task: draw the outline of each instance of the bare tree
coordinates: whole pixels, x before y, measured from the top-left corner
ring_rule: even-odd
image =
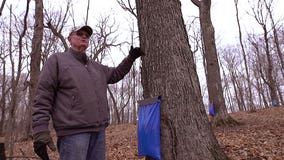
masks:
[[[104,17],[101,17],[96,26],[94,27],[93,28],[93,35],[90,43],[91,43],[90,49],[91,47],[91,53],[92,53],[89,58],[90,58],[99,62],[103,61],[102,60],[106,55],[107,51],[109,51],[111,47],[118,47],[125,43],[126,42],[117,42],[117,36],[116,31],[117,33],[117,28],[115,24],[115,20],[114,22],[111,22],[110,17],[108,16]],[[100,58],[99,56],[100,54]]]
[[[243,68],[241,66],[242,61],[239,57],[240,52],[237,48],[227,47],[224,51],[222,55],[223,60],[221,64],[225,65],[227,72],[228,70],[228,75],[224,75],[224,77],[228,77],[230,80],[234,93],[231,98],[234,99],[234,104],[237,104],[237,110],[240,111],[245,111],[246,109],[245,102],[244,97],[245,99],[244,93],[244,89],[247,87],[245,86],[240,85],[244,83],[244,82],[241,78],[241,72],[243,71],[239,71],[239,68]]]
[[[273,7],[272,9],[273,4],[273,0],[264,0],[265,7],[269,16],[269,17],[271,24],[273,35],[272,34],[273,40],[273,42],[272,42],[275,49],[276,54],[278,55],[280,66],[280,68],[275,67],[276,70],[280,70],[281,76],[282,74],[282,79],[284,79],[284,68],[283,51],[281,49],[281,45],[279,40],[279,36],[277,24],[275,22],[273,15]],[[280,84],[276,84],[278,94],[281,102],[283,105],[283,99],[281,90],[279,89],[279,85]],[[277,83],[277,76],[276,78],[276,83]],[[281,79],[280,81],[282,81]]]
[[[9,88],[7,89],[8,84],[7,86],[6,73],[6,60],[5,62],[6,57],[2,51],[1,52],[1,62],[2,66],[1,67],[2,70],[1,87],[2,85],[1,90],[0,107],[1,111],[0,128],[0,137],[3,137],[4,135],[4,126],[6,111],[6,98],[9,91]]]
[[[120,105],[120,111],[119,113],[121,118],[119,119],[121,120],[120,123],[126,123],[128,121],[127,114],[128,111],[126,109],[128,108],[126,107],[130,105],[131,95],[132,97],[131,90],[131,76],[127,76],[127,78],[122,81],[120,90],[119,92],[120,102],[119,107]]]
[[[214,126],[227,125],[234,125],[238,123],[232,118],[230,116],[227,111],[223,94],[220,71],[217,54],[217,51],[215,41],[215,34],[213,25],[211,21],[211,16],[210,12],[211,8],[211,0],[191,0],[199,9],[200,23],[202,35],[202,38],[204,46],[204,51],[206,63],[206,74],[209,99],[209,102],[214,105],[216,114],[213,119],[212,122]]]
[[[275,22],[273,15],[273,7],[272,9],[273,0],[269,0],[269,2],[266,1],[268,0],[263,0],[263,1],[265,5],[265,7],[267,11],[267,13],[271,22],[271,24],[273,35],[273,42],[276,49],[276,52],[278,56],[280,61],[281,67],[282,76],[284,76],[283,73],[284,68],[283,51],[282,52],[279,40],[279,36],[277,32],[278,32],[277,29],[277,24]]]
[[[136,121],[136,117],[135,115],[133,120],[133,114],[137,115],[136,110],[137,109],[132,109],[136,107],[136,106],[130,102],[133,101],[133,97],[137,97],[136,96],[137,93],[133,93],[134,87],[136,91],[137,86],[134,86],[133,81],[137,81],[137,79],[133,79],[132,74],[133,76],[133,70],[137,70],[133,68],[127,76],[117,84],[109,85],[108,90],[110,101],[112,119],[111,123],[114,124],[130,123],[131,122]],[[135,74],[138,71],[134,71]],[[135,98],[133,102],[136,102]],[[135,84],[138,82],[134,82]]]
[[[251,57],[255,57],[254,61],[253,59],[252,62],[253,63],[252,66],[253,74],[255,78],[256,82],[255,87],[258,94],[259,100],[259,105],[262,106],[267,107],[269,106],[268,101],[266,94],[266,92],[267,92],[265,88],[264,76],[262,71],[265,66],[265,65],[262,64],[266,64],[265,57],[266,56],[262,54],[260,42],[261,44],[262,40],[257,39],[259,38],[253,37],[256,35],[250,35],[248,39],[252,47],[251,52],[255,54]]]
[[[262,27],[263,31],[263,40],[264,44],[263,49],[264,49],[265,57],[267,65],[265,69],[260,70],[261,72],[262,78],[268,87],[270,92],[270,98],[271,102],[279,102],[279,99],[277,93],[276,82],[275,78],[273,74],[274,70],[273,58],[272,58],[270,45],[269,34],[269,30],[267,24],[267,20],[269,15],[263,10],[265,9],[264,2],[261,0],[257,2],[257,7],[251,7],[253,14],[254,17],[258,24]]]
[[[29,101],[28,106],[31,106],[33,98],[35,93],[36,85],[37,84],[40,73],[40,66],[42,49],[43,29],[44,29],[43,20],[43,1],[41,0],[36,0],[35,3],[35,15],[34,33],[32,41],[32,50],[31,54],[30,71],[30,79],[29,86],[30,84],[29,91]],[[27,131],[25,132],[26,136],[24,137],[28,137],[32,134],[31,131],[31,123],[28,123],[27,122],[25,130]],[[26,121],[31,122],[31,107],[28,107],[25,114],[27,118]]]
[[[236,110],[236,108],[234,104],[235,104],[233,100],[233,96],[231,92],[230,83],[229,77],[226,76],[225,70],[224,70],[222,65],[221,65],[223,77],[225,78],[223,78],[224,84],[224,97],[228,105],[227,104],[227,108],[232,112],[235,112]]]
[[[11,87],[9,87],[8,82],[9,77],[7,76],[6,72],[8,69],[7,65],[8,49],[8,43],[5,34],[7,32],[6,25],[7,24],[1,23],[1,37],[2,39],[0,43],[0,66],[1,70],[0,75],[1,90],[0,105],[1,114],[0,125],[0,137],[4,136],[5,131],[4,133],[5,128],[4,126],[6,118],[7,108],[7,98]]]
[[[110,96],[109,95],[110,99],[109,101],[112,102],[111,105],[112,106],[111,109],[111,124],[119,124],[120,122],[120,118],[119,114],[118,105],[114,94],[113,91],[112,92],[109,86],[107,89]],[[113,89],[115,88],[113,87],[112,87]],[[117,86],[116,84],[115,86]]]
[[[126,107],[128,106],[130,101],[131,95],[130,89],[131,83],[129,83],[127,82],[131,80],[129,76],[127,76],[118,84],[111,85],[111,87],[108,87],[108,92],[110,96],[111,100],[112,116],[112,124],[121,124],[126,122],[125,111]]]
[[[162,1],[164,0],[136,0],[139,34],[140,43],[145,55],[142,59],[142,75],[143,97],[145,98],[162,96],[161,111],[161,151],[163,160],[174,160],[185,159],[198,160],[202,159],[211,160],[217,159],[222,160],[229,159],[220,148],[214,135],[206,114],[202,100],[200,91],[200,87],[193,56],[189,43],[181,11],[181,5],[180,1],[174,0]]]
[[[13,155],[13,148],[15,139],[14,135],[15,135],[14,129],[15,125],[15,115],[19,99],[19,84],[22,70],[23,60],[23,39],[26,33],[27,29],[27,22],[29,7],[30,0],[27,0],[26,8],[23,20],[23,27],[22,32],[21,30],[19,34],[18,47],[18,51],[17,64],[16,66],[12,51],[12,26],[10,26],[9,36],[10,42],[10,48],[9,55],[11,66],[11,76],[12,74],[11,83],[11,101],[9,105],[9,117],[7,131],[7,135],[9,135],[9,155]],[[12,8],[10,8],[10,12],[12,12]],[[11,23],[12,19],[10,22]]]
[[[235,7],[236,11],[236,18],[238,26],[239,40],[241,47],[242,54],[244,62],[245,72],[246,75],[245,75],[247,82],[246,88],[248,89],[248,107],[249,107],[254,110],[255,109],[252,96],[251,81],[248,65],[246,52],[245,49],[243,41],[243,36],[240,23],[239,12],[238,4],[239,0],[234,0]],[[244,98],[243,96],[242,98]]]
[[[68,14],[70,10],[71,0],[68,0],[67,2],[65,11],[63,11],[52,13],[54,12],[49,13],[49,12],[45,10],[45,19],[47,22],[46,26],[45,27],[50,29],[54,36],[59,38],[66,52],[67,48],[68,50],[68,46],[65,38],[62,34],[63,28],[65,27],[69,17],[68,18]],[[56,44],[51,44],[54,45]]]
[[[133,65],[131,72],[130,70],[130,75],[132,75],[132,80],[133,84],[131,92],[132,96],[132,110],[131,115],[132,113],[132,118],[131,122],[135,124],[137,120],[137,99],[141,98],[140,97],[139,94],[139,90],[138,90],[141,86],[139,69],[137,68],[136,61]],[[136,8],[135,4],[131,3],[131,0],[117,0],[117,2],[121,7],[123,9],[128,12],[135,17],[135,20],[137,20]],[[133,22],[131,28],[130,26],[131,34],[131,40],[130,44],[133,45],[135,40],[136,40],[135,34],[136,32],[134,28],[135,28],[135,26]]]

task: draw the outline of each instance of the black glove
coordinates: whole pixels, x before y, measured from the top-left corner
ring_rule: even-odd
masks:
[[[34,152],[41,158],[43,159],[41,160],[49,160],[49,157],[47,153],[47,149],[46,145],[47,146],[53,151],[56,151],[56,148],[49,133],[50,132],[40,132],[34,135]]]
[[[49,157],[47,153],[47,148],[45,143],[39,141],[35,141],[37,142],[34,142],[34,152],[43,160],[49,160]]]
[[[132,45],[129,52],[129,54],[130,56],[136,59],[137,58],[145,54],[144,53],[140,48],[141,47],[135,47],[134,49]]]

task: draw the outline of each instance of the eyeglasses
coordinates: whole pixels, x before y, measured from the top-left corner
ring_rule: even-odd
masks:
[[[90,38],[90,35],[86,33],[82,32],[79,31],[79,32],[74,33],[78,36],[83,37],[83,36],[89,38]]]

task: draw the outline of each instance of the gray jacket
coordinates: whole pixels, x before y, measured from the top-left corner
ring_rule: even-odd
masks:
[[[94,61],[87,60],[85,53],[77,53],[70,48],[67,52],[54,54],[49,57],[42,69],[32,107],[32,125],[34,133],[36,133],[49,130],[48,127],[50,116],[52,117],[54,129],[56,130],[57,136],[61,136],[84,132],[89,132],[98,131],[107,127],[110,119],[109,110],[107,99],[107,85],[110,84],[115,83],[122,79],[130,70],[135,58],[130,56],[126,57],[118,66],[114,68],[105,66]]]

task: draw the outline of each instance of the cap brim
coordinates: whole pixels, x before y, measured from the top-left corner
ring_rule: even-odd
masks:
[[[93,33],[93,31],[91,27],[86,25],[87,26],[83,26],[76,31],[78,31],[82,30],[86,32],[91,36]]]
[[[75,32],[81,31],[85,31],[90,37],[93,33],[93,31],[91,27],[86,25],[85,26],[77,27],[73,29],[72,30],[70,33],[70,35]]]

